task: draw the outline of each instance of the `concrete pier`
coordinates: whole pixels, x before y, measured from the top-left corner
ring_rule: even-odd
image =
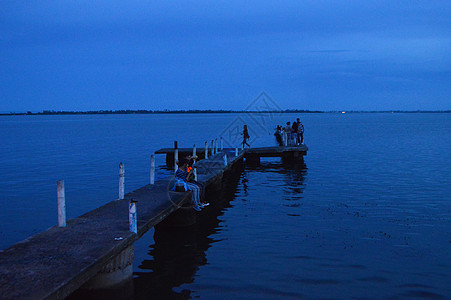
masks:
[[[196,214],[208,213],[208,206],[206,211],[196,212],[190,207],[191,192],[176,192],[171,190],[174,185],[174,176],[169,176],[124,195],[123,199],[116,200],[74,219],[67,220],[66,227],[54,226],[46,231],[35,235],[0,252],[0,299],[63,299],[81,287],[85,289],[102,289],[121,284],[132,277],[133,243],[149,230],[175,212],[182,214],[187,211],[193,219],[187,221],[195,221]],[[196,163],[198,181],[207,187],[214,186],[220,188],[224,173],[232,173],[245,159],[255,162],[259,161],[260,157],[277,156],[287,159],[302,158],[308,150],[305,145],[291,147],[252,148],[237,152],[235,148],[225,148],[207,159],[202,159],[205,154],[205,149],[197,149],[197,154],[201,160]],[[131,199],[136,202],[137,220],[136,233],[130,232],[128,214]],[[165,153],[168,166],[174,166],[174,148],[161,149],[154,153]],[[178,148],[180,158],[192,154],[193,148]]]
[[[184,204],[191,201],[191,192],[175,192],[171,190],[174,185],[173,175],[124,195],[124,199],[110,202],[77,218],[68,220],[65,227],[53,227],[46,231],[33,236],[0,252],[0,299],[63,299],[81,287],[96,288],[117,284],[128,277],[131,269],[133,243],[150,229],[159,223]],[[202,160],[197,163],[198,181],[208,186],[221,181],[223,174],[231,170],[236,163],[242,163],[244,152],[235,157],[235,152],[223,151],[206,160]],[[137,234],[130,232],[128,216],[129,203],[132,198],[137,202]],[[224,155],[228,156],[229,165],[224,166]],[[189,148],[190,155],[193,148]]]

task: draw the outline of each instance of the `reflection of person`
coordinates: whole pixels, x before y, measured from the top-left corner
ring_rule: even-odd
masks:
[[[246,144],[249,148],[250,146],[247,142],[247,141],[250,137],[248,132],[247,125],[244,125],[243,130],[243,134],[242,132],[243,138],[243,144],[242,142],[243,147],[243,149]]]
[[[187,189],[192,191],[192,199],[194,206],[195,211],[200,211],[203,206],[200,201],[201,189],[198,185],[191,182],[189,182],[191,176],[192,176],[193,171],[192,167],[190,171],[187,170],[187,169],[189,165],[189,160],[185,158],[183,158],[177,162],[178,168],[175,175],[176,181],[176,182],[180,182],[184,184]]]

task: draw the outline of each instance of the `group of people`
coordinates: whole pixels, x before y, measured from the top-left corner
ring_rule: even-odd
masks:
[[[201,211],[202,208],[210,204],[205,202],[205,187],[200,183],[194,180],[194,175],[193,173],[197,156],[188,156],[177,161],[178,168],[175,174],[175,184],[182,183],[186,189],[192,191],[192,196],[193,208],[197,211]],[[291,122],[287,122],[285,126],[277,125],[275,134],[277,142],[280,146],[295,145],[303,144],[304,140],[303,139],[304,127],[299,118],[291,125]],[[250,137],[248,131],[247,125],[244,125],[241,135],[243,136],[242,147],[250,146],[247,142]]]
[[[281,146],[292,145],[299,145],[304,143],[304,139],[303,137],[304,131],[304,127],[299,118],[298,117],[292,125],[291,122],[287,122],[285,126],[277,125],[275,135],[277,143]]]
[[[209,203],[205,202],[205,187],[200,183],[194,180],[194,171],[196,159],[199,158],[196,156],[188,156],[176,162],[178,167],[175,174],[175,184],[180,183],[184,185],[185,189],[192,191],[192,196],[193,208],[197,211],[201,211],[201,209],[209,205]]]

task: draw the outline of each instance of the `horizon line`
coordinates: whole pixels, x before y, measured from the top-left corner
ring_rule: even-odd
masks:
[[[119,110],[96,110],[76,111],[54,110],[31,111],[7,112],[0,112],[0,116],[23,115],[67,115],[90,114],[161,114],[182,113],[186,114],[193,113],[451,113],[451,110],[326,110],[312,110],[296,109],[274,110],[260,110],[262,111],[254,110],[237,110],[209,109],[171,110],[167,109],[159,110],[147,110],[139,109],[135,110],[125,109]]]

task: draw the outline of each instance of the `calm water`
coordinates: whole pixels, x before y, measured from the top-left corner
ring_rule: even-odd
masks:
[[[304,165],[283,165],[279,159],[264,159],[259,167],[245,168],[239,176],[230,179],[227,192],[209,194],[209,200],[215,203],[195,227],[169,231],[161,229],[152,230],[136,244],[135,275],[135,298],[148,298],[151,294],[156,298],[250,299],[325,298],[341,299],[358,298],[451,298],[451,114],[308,114],[300,116],[306,128],[305,140],[310,149]],[[254,145],[274,144],[274,136],[265,128],[291,121],[299,116],[290,114],[261,117],[227,114],[209,115],[38,116],[0,117],[0,163],[3,172],[0,181],[1,249],[56,224],[56,180],[65,179],[68,217],[74,217],[117,198],[118,163],[124,162],[126,169],[126,192],[148,183],[149,156],[154,150],[172,145],[173,140],[178,140],[181,147],[201,145],[231,128],[238,118],[249,124]],[[158,176],[170,174],[164,165],[164,156],[157,156]]]

